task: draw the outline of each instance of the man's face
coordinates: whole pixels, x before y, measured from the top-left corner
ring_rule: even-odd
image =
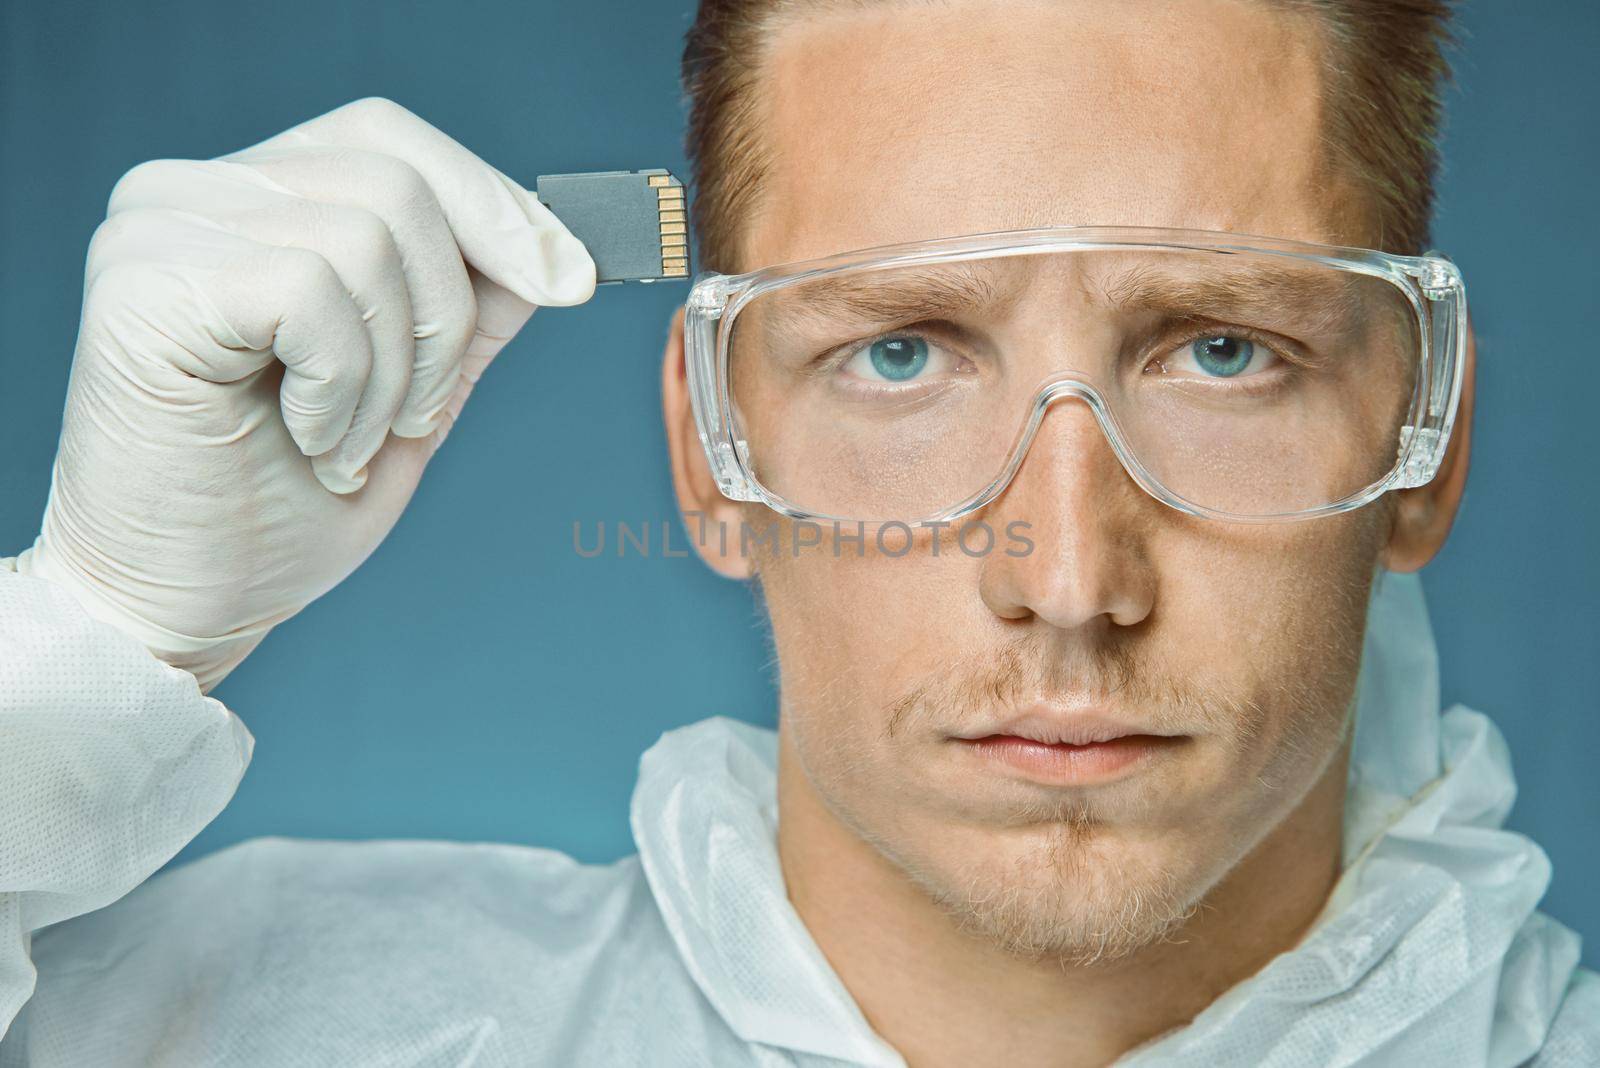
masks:
[[[785,775],[800,772],[828,812],[881,852],[969,928],[1021,953],[1078,956],[1121,952],[1161,936],[1298,807],[1317,783],[1342,774],[1342,739],[1357,670],[1369,584],[1387,528],[1387,504],[1304,523],[1242,525],[1188,517],[1147,497],[1122,470],[1087,407],[1071,400],[1052,406],[1014,482],[981,516],[996,532],[1022,520],[1033,551],[972,556],[924,535],[908,555],[818,549],[757,560],[780,659]],[[745,267],[925,238],[1057,224],[1137,225],[1235,231],[1331,243],[1366,244],[1343,184],[1327,171],[1315,27],[1252,2],[1093,3],[976,0],[939,5],[892,5],[801,18],[772,38],[760,123],[774,162],[756,215],[746,223]],[[1029,712],[1063,722],[1090,715],[1146,737],[1115,761],[1058,751],[1077,774],[1037,774],[970,742]]]

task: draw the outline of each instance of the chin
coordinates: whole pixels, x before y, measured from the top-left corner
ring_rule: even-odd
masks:
[[[914,856],[880,842],[880,848],[967,934],[1022,958],[1079,966],[1113,961],[1172,938],[1195,913],[1214,875],[1161,848],[1159,843],[1131,841],[1115,830],[1086,819],[1069,820],[1020,829],[929,836],[941,845],[941,854]]]

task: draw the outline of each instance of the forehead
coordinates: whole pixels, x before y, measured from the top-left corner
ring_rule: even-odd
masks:
[[[772,33],[764,63],[760,137],[771,161],[754,216],[744,225],[748,268],[902,241],[1046,225],[1138,225],[1223,230],[1328,242],[1351,241],[1337,223],[1325,161],[1318,38],[1313,23],[1248,0],[952,0],[943,4],[893,2],[794,18]]]

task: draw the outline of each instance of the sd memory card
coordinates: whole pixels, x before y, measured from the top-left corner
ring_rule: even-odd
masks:
[[[628,281],[652,282],[664,279],[687,279],[689,272],[686,202],[682,183],[665,169],[595,172],[538,176],[534,193],[587,248],[596,265],[599,284]]]

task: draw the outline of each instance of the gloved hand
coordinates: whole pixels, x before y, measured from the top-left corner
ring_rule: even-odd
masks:
[[[530,193],[392,101],[369,98],[347,105],[243,151],[212,161],[160,160],[137,166],[118,182],[88,255],[83,312],[58,455],[41,534],[16,567],[68,587],[91,614],[124,630],[209,689],[279,624],[352,573],[390,531],[483,370],[538,305],[576,305],[594,292],[594,264],[583,246]]]

